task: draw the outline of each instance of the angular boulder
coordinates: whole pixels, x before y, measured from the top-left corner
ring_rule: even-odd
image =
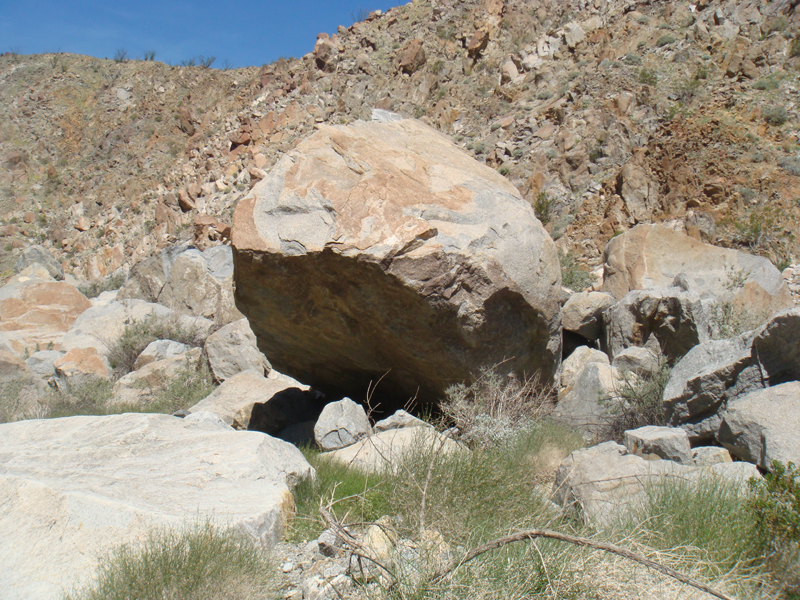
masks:
[[[619,393],[624,382],[620,373],[612,366],[599,362],[591,362],[585,364],[575,378],[572,387],[559,400],[552,414],[558,420],[581,432],[586,440],[590,441],[607,437],[616,406],[621,401]]]
[[[257,341],[247,319],[239,319],[219,329],[206,340],[205,349],[213,375],[217,381],[222,382],[239,373],[248,370],[252,370],[267,375],[271,369],[269,362],[257,346]]]
[[[207,411],[213,413],[235,429],[251,429],[263,432],[273,436],[290,425],[301,422],[307,418],[316,418],[322,408],[305,386],[290,378],[273,371],[266,377],[258,371],[243,371],[227,379],[208,396],[190,408],[189,413]],[[252,419],[255,408],[255,421]]]
[[[30,355],[38,349],[60,349],[65,332],[69,330],[79,316],[92,306],[91,302],[73,286],[65,282],[53,280],[44,268],[33,265],[9,280],[7,284],[0,289],[0,335],[7,346],[21,357],[26,349]]]
[[[685,431],[678,428],[651,426],[646,426],[631,430],[625,431],[623,439],[625,447],[629,453],[645,457],[652,456],[667,460],[671,460],[686,465],[693,465],[694,461],[688,437]]]
[[[717,440],[732,454],[743,460],[753,463],[764,469],[770,469],[774,460],[786,463],[790,461],[800,465],[800,382],[794,381],[750,393],[731,402],[723,414]]]
[[[774,315],[766,324],[759,329],[752,343],[752,355],[757,358],[764,379],[768,385],[774,385],[790,381],[800,380],[800,306],[786,310]]]
[[[593,341],[600,338],[602,331],[602,312],[616,302],[612,295],[599,292],[580,292],[571,295],[562,308],[562,326],[564,330],[573,332],[588,340]]]
[[[4,600],[58,600],[75,585],[86,583],[94,576],[98,558],[118,545],[142,539],[151,527],[180,526],[188,521],[209,519],[236,527],[258,542],[269,547],[276,544],[294,505],[290,489],[300,480],[315,474],[296,447],[257,432],[236,432],[209,423],[191,422],[165,415],[127,414],[101,417],[75,417],[0,425],[0,530],[0,583]]]
[[[351,445],[369,435],[372,430],[364,408],[347,397],[342,400],[330,403],[324,407],[314,428],[315,441],[323,451],[337,450]]]
[[[767,259],[742,252],[706,244],[661,225],[639,225],[610,240],[605,250],[604,257],[605,274],[602,289],[620,299],[633,290],[670,286],[678,275],[685,274],[688,289],[701,295],[709,294],[719,299],[728,299],[753,311],[771,313],[793,306],[791,294],[778,269]]]
[[[625,349],[634,346],[640,347],[646,345],[651,335],[657,340],[663,354],[670,360],[679,359],[695,346],[711,339],[710,314],[707,303],[697,293],[684,291],[677,287],[667,287],[632,291],[603,313],[605,340],[605,348],[612,360]]]
[[[639,508],[647,501],[648,491],[652,486],[671,482],[684,485],[715,478],[741,486],[743,491],[748,489],[748,480],[752,477],[761,477],[756,467],[746,463],[722,463],[704,467],[686,466],[670,460],[648,460],[628,453],[625,447],[614,442],[606,442],[593,447],[572,452],[559,466],[554,484],[553,498],[556,503],[565,507],[575,507],[580,511],[584,522],[601,527],[608,526],[625,519],[626,514]]]
[[[586,364],[594,362],[600,363],[606,366],[610,364],[608,357],[605,353],[591,348],[587,346],[579,346],[563,361],[561,369],[559,393],[559,398],[561,398],[572,389],[576,380],[578,375]]]
[[[363,398],[369,386],[380,380],[385,409],[391,401],[401,405],[415,396],[420,403],[436,403],[450,384],[467,380],[482,367],[502,363],[501,369],[521,375],[539,371],[546,381],[557,371],[560,353],[560,269],[555,246],[530,207],[501,175],[465,154],[442,135],[418,121],[407,119],[382,123],[358,122],[348,126],[325,126],[282,159],[236,208],[233,236],[237,307],[247,315],[260,347],[275,368],[333,396]]]
[[[469,452],[466,448],[430,427],[406,427],[408,428],[393,429],[374,434],[344,448],[320,454],[321,458],[344,464],[368,473],[380,472],[386,469],[397,469],[405,456],[410,453],[436,452],[444,456],[456,453]]]

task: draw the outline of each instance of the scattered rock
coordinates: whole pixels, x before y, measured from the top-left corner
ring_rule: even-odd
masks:
[[[797,434],[800,429],[800,382],[794,381],[755,391],[731,401],[722,415],[722,421],[717,437],[718,441],[736,457],[755,464],[764,469],[771,469],[773,460],[781,461],[785,464],[790,461],[800,465],[800,439]]]
[[[374,424],[373,431],[377,433],[394,429],[398,429],[412,427],[431,427],[431,425],[417,418],[403,410],[398,410],[392,415]]]
[[[693,459],[696,466],[710,466],[714,464],[732,462],[732,458],[729,452],[724,448],[717,446],[702,446],[693,449],[692,452]]]
[[[160,394],[167,390],[174,380],[184,372],[198,370],[202,356],[202,350],[198,348],[193,348],[187,352],[161,360],[147,363],[139,369],[120,378],[113,386],[112,402],[116,404],[136,406],[140,407],[145,406],[157,400]]]
[[[599,292],[580,292],[571,295],[562,308],[562,325],[564,330],[573,332],[591,341],[599,340],[602,333],[602,312],[616,302],[612,295]]]
[[[647,458],[653,456],[663,459],[670,460],[686,465],[694,465],[694,461],[688,437],[684,430],[676,428],[652,426],[647,426],[624,432],[624,445],[629,453]]]
[[[213,375],[218,382],[222,382],[231,377],[243,371],[250,370],[266,375],[270,372],[271,368],[268,361],[258,348],[256,339],[251,329],[247,319],[239,319],[219,329],[206,340],[205,349]]]
[[[14,266],[14,270],[18,273],[35,263],[42,265],[47,271],[51,277],[57,280],[64,280],[64,273],[62,265],[58,262],[48,250],[40,245],[33,245],[24,249]]]
[[[661,365],[658,354],[647,348],[632,346],[623,350],[616,355],[612,363],[615,368],[622,372],[630,372],[641,377],[649,377],[655,375],[659,370]]]
[[[348,398],[328,404],[324,407],[314,428],[315,439],[319,447],[324,451],[331,451],[347,447],[368,436],[372,430],[363,407]]]
[[[151,343],[141,352],[133,366],[135,371],[148,364],[183,354],[191,349],[188,345],[170,340],[158,340]]]

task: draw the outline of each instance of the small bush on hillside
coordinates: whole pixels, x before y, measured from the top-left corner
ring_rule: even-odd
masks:
[[[155,394],[155,399],[140,408],[144,411],[171,414],[180,409],[185,409],[189,408],[212,393],[215,388],[214,379],[205,361],[201,361],[200,365],[196,368],[188,367],[181,369],[176,375],[159,387]]]
[[[656,47],[662,47],[674,43],[676,40],[675,36],[669,34],[665,34],[660,37],[656,42]]]
[[[158,340],[171,340],[196,347],[202,345],[199,331],[194,327],[183,325],[176,318],[166,319],[161,319],[151,316],[143,320],[132,323],[126,326],[118,340],[109,344],[108,359],[117,379],[133,370],[134,363],[143,350],[152,342]]]
[[[800,56],[800,38],[796,37],[792,40],[789,52],[790,59],[797,56]]]
[[[788,173],[795,176],[800,176],[800,160],[792,157],[783,157],[779,158],[777,162],[778,166]]]
[[[593,285],[594,280],[590,273],[579,265],[575,256],[571,250],[566,252],[559,252],[559,260],[561,269],[563,286],[575,291],[581,291]]]
[[[512,375],[502,375],[496,366],[482,371],[475,381],[468,385],[462,383],[450,386],[446,391],[446,398],[440,405],[441,410],[446,419],[458,428],[461,433],[461,440],[471,446],[476,446],[490,442],[497,443],[516,435],[520,430],[530,427],[534,422],[544,417],[551,407],[552,399],[552,389],[541,384],[538,375],[522,380]]]
[[[610,432],[613,438],[620,441],[625,431],[649,425],[656,425],[660,426],[666,424],[666,415],[663,403],[663,392],[669,380],[671,368],[664,362],[655,374],[648,376],[638,376],[632,373],[623,373],[622,381],[617,390],[616,398],[609,400],[610,408],[613,415],[610,425]]]
[[[125,272],[117,272],[109,276],[82,284],[78,286],[78,290],[88,298],[95,298],[105,291],[119,290],[125,282]]]
[[[121,48],[116,50],[114,57],[114,61],[118,63],[127,62],[127,49]]]
[[[788,121],[788,113],[784,107],[780,105],[767,105],[762,110],[762,116],[765,122],[771,125],[778,126],[782,125]]]
[[[84,589],[68,594],[66,600],[273,600],[277,595],[276,567],[267,553],[237,531],[207,522],[174,530],[165,529],[152,532],[143,543],[124,545],[102,560],[99,567],[97,580]]]
[[[52,392],[51,397],[45,401],[48,406],[48,416],[53,418],[80,415],[102,415],[109,414],[108,403],[112,396],[112,383],[107,380],[93,377],[87,378],[67,384],[57,391]]]
[[[756,311],[743,306],[737,306],[731,301],[717,303],[711,307],[711,317],[710,322],[712,335],[712,339],[727,339],[735,337],[745,332],[756,329],[764,323],[770,316],[768,312]]]
[[[533,205],[536,217],[540,220],[543,225],[546,225],[550,220],[550,213],[554,203],[554,201],[547,192],[541,191],[537,195]]]
[[[12,379],[0,381],[0,423],[7,423],[27,419],[44,418],[49,415],[49,409],[40,399],[40,391],[30,378],[25,376]]]
[[[800,469],[792,461],[785,465],[779,461],[773,461],[771,472],[766,473],[763,479],[752,479],[749,483],[754,494],[749,503],[754,513],[756,524],[766,539],[794,543],[800,542]]]
[[[643,84],[648,86],[655,87],[658,81],[658,77],[655,71],[642,68],[639,74],[639,82]]]

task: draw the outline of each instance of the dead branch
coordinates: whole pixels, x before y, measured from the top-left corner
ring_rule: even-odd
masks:
[[[435,464],[444,445],[449,436],[449,432],[444,432],[441,436],[438,448],[435,449],[427,469],[426,478],[422,493],[419,516],[419,524],[420,540],[422,536],[425,530],[425,523],[427,499],[427,495],[433,471]]]
[[[475,558],[485,553],[515,542],[545,538],[557,540],[575,545],[588,547],[612,553],[639,563],[704,592],[723,600],[736,600],[675,570],[624,548],[612,544],[544,529],[534,529],[521,532],[493,540],[474,549],[437,576],[434,581],[439,582],[457,569]]]

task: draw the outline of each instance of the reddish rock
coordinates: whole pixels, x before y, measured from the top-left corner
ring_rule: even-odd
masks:
[[[490,38],[489,32],[486,28],[481,28],[474,33],[467,45],[468,56],[474,58],[478,58],[486,48]]]
[[[402,73],[411,74],[417,71],[426,61],[426,55],[422,39],[414,39],[407,43],[407,44],[401,52],[398,64],[398,68]]]
[[[23,218],[24,222],[29,224],[34,222],[36,218],[36,215],[32,212],[29,211],[24,213]]]
[[[185,189],[180,189],[178,192],[178,202],[180,207],[183,212],[188,212],[196,208],[194,201],[190,197]]]

